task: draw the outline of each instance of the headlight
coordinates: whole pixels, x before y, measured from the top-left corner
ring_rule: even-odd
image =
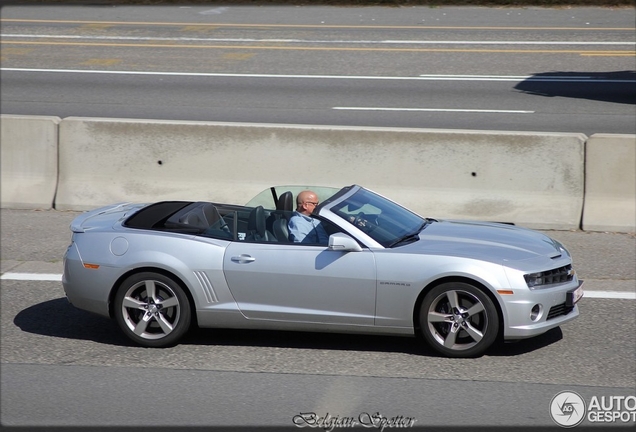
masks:
[[[570,264],[566,266],[542,272],[532,273],[524,275],[524,278],[529,288],[538,287],[538,286],[565,283],[573,280],[575,272]]]
[[[542,277],[543,273],[530,273],[532,274],[528,274],[524,275],[524,278],[529,288],[531,288],[537,285],[543,285],[543,279]]]

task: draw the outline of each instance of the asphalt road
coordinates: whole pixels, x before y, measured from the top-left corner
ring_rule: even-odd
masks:
[[[2,64],[0,112],[8,114],[140,118],[245,122],[443,128],[448,129],[507,130],[597,133],[636,133],[635,8],[514,9],[452,8],[220,7],[175,5],[160,7],[84,6],[30,7],[10,6],[2,8]]]
[[[0,107],[1,113],[237,121],[433,127],[439,128],[634,133],[634,9],[609,9],[349,8],[205,7],[123,8],[97,5],[81,7],[2,7]],[[293,419],[301,413],[362,419],[364,414],[415,419],[415,426],[551,426],[550,399],[563,390],[575,390],[588,401],[595,396],[636,396],[636,320],[633,297],[636,286],[636,237],[628,234],[550,232],[570,249],[589,295],[580,301],[581,318],[538,338],[494,348],[479,359],[447,359],[439,357],[414,339],[302,333],[213,330],[195,331],[177,347],[159,351],[131,346],[111,321],[76,310],[66,302],[60,282],[51,279],[61,274],[61,259],[70,237],[68,225],[76,212],[1,210],[0,353],[0,419],[3,426],[211,426],[228,425],[288,427],[295,430]],[[10,276],[27,273],[27,281]]]
[[[224,330],[198,330],[189,335],[183,343],[173,348],[157,350],[135,347],[120,333],[114,322],[75,309],[66,302],[60,282],[4,279],[17,273],[60,274],[61,259],[70,237],[68,225],[77,212],[0,210],[2,272],[1,293],[1,419],[3,426],[222,426],[227,425],[293,427],[293,418],[301,413],[357,418],[366,414],[417,419],[415,426],[554,426],[548,412],[551,399],[562,390],[575,391],[588,401],[595,396],[635,396],[636,380],[636,300],[607,298],[609,290],[633,297],[636,290],[636,236],[628,234],[552,231],[548,234],[563,242],[574,256],[575,266],[588,291],[599,293],[601,298],[583,297],[580,318],[537,338],[493,348],[479,359],[442,359],[415,339],[306,333]],[[626,425],[619,422],[603,426]]]

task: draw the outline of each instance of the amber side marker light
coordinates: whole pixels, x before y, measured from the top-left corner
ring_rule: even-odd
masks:
[[[88,269],[98,269],[100,266],[96,264],[84,263],[83,266]]]
[[[512,290],[497,290],[498,293],[502,295],[513,295],[514,293],[514,291]]]

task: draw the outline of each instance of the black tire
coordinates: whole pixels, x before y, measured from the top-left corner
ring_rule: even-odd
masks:
[[[181,286],[169,277],[157,273],[146,272],[133,275],[126,279],[119,288],[114,298],[114,314],[118,324],[126,336],[141,346],[150,347],[166,347],[175,345],[189,329],[192,320],[190,303],[186,294]]]
[[[419,319],[420,329],[424,338],[430,347],[445,356],[459,358],[480,356],[496,341],[499,329],[499,319],[496,307],[488,295],[480,289],[467,283],[452,282],[438,285],[426,294],[421,305]]]

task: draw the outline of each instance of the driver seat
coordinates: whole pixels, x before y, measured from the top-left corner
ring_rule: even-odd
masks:
[[[290,243],[289,236],[288,225],[288,221],[283,214],[282,218],[276,219],[273,223],[273,232],[275,237],[277,238],[279,242],[286,243]]]
[[[257,206],[249,213],[246,240],[251,241],[256,241],[263,242],[261,241],[271,242],[276,241],[275,236],[268,230],[266,228],[265,212],[263,206]]]
[[[276,209],[280,211],[286,211],[290,212],[293,211],[293,195],[291,191],[287,191],[280,195],[276,204]]]
[[[273,232],[277,239],[281,242],[289,243],[288,221],[288,217],[293,210],[293,195],[291,191],[286,191],[278,197],[277,206],[276,219],[273,224]]]
[[[266,228],[271,231],[278,241],[286,243],[289,242],[288,237],[287,223],[290,215],[294,208],[293,205],[293,195],[291,191],[286,191],[279,196],[276,202],[276,210],[272,211],[266,221]]]

